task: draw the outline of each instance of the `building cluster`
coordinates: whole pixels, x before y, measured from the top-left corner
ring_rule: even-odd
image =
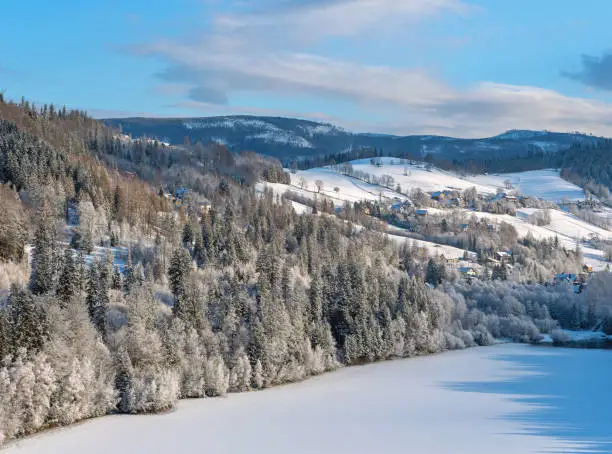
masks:
[[[575,293],[581,293],[588,284],[590,278],[593,273],[593,268],[586,264],[583,267],[582,272],[578,274],[570,273],[560,273],[556,274],[553,280],[552,285],[556,285],[567,284],[571,285]]]

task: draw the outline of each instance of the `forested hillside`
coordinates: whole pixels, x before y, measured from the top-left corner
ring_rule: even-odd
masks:
[[[580,185],[594,194],[605,200],[610,200],[610,189],[612,189],[612,140],[608,139],[603,139],[594,144],[589,146],[583,145],[575,145],[564,153],[561,165],[562,169],[561,175],[566,179]]]
[[[553,154],[566,149],[576,143],[592,143],[598,139],[584,134],[560,133],[545,131],[511,131],[492,137],[468,139],[430,135],[410,135],[406,136],[352,132],[328,123],[322,123],[292,118],[253,116],[223,116],[198,118],[132,118],[108,119],[103,121],[135,137],[146,137],[180,145],[184,143],[223,144],[233,151],[251,150],[261,154],[275,157],[283,161],[311,159],[322,155],[337,154],[364,149],[375,149],[387,156],[421,158],[429,154],[443,160],[465,162],[472,160],[479,162],[521,158],[542,153]]]
[[[609,140],[584,134],[558,133],[546,131],[510,131],[493,137],[478,139],[464,139],[425,135],[401,136],[352,133],[334,125],[289,118],[238,116],[223,117],[167,119],[132,118],[103,120],[108,124],[136,137],[163,140],[176,145],[200,144],[207,148],[214,144],[222,144],[235,153],[247,150],[278,158],[285,167],[294,167],[303,169],[339,163],[367,157],[386,156],[427,161],[441,168],[469,174],[517,172],[550,168],[563,169],[563,177],[596,194],[604,194],[603,187],[611,188],[610,173],[611,157]]]
[[[235,391],[250,391],[297,380],[342,366],[492,343],[495,336],[528,343],[558,327],[583,328],[610,326],[610,308],[604,297],[610,274],[604,273],[588,295],[575,295],[568,286],[542,286],[537,277],[519,285],[499,267],[490,279],[467,282],[447,270],[441,257],[431,257],[408,242],[400,247],[384,235],[353,224],[354,219],[333,217],[334,207],[321,199],[313,213],[298,215],[289,200],[256,189],[255,183],[263,179],[273,182],[288,180],[278,162],[252,153],[233,153],[223,146],[187,145],[178,149],[147,140],[134,141],[76,111],[0,101],[0,198],[3,214],[0,218],[1,299],[0,306],[0,438],[11,438],[113,412],[135,413],[170,409],[179,398],[216,396]],[[504,227],[503,237],[489,237],[516,248],[518,263],[557,261],[580,268],[582,253],[563,249],[552,241],[519,240],[513,229]]]

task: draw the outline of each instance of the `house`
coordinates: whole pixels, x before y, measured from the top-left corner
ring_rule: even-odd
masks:
[[[431,199],[439,201],[444,199],[445,197],[445,195],[443,191],[434,191],[436,192],[431,192],[430,195]]]
[[[460,224],[460,230],[464,232],[468,230],[469,226],[469,224],[465,223],[464,224]]]
[[[478,271],[475,268],[471,267],[459,267],[458,270],[463,276],[468,277],[478,277],[479,275]]]
[[[500,192],[491,198],[491,200],[492,202],[499,201],[505,198],[506,197],[506,193],[504,192]]]
[[[428,216],[428,210],[426,209],[417,209],[415,213],[417,216],[421,216],[425,217]]]
[[[559,273],[555,275],[554,280],[555,283],[569,282],[573,284],[573,283],[577,281],[577,277],[575,274],[571,273]]]
[[[182,188],[177,188],[175,191],[175,196],[177,199],[181,199],[189,192],[187,188],[180,187]]]
[[[408,209],[412,206],[410,205],[412,205],[410,201],[397,201],[392,204],[390,208],[392,212],[398,213],[402,213],[407,214]]]
[[[586,273],[590,274],[593,273],[593,267],[589,265],[585,264],[583,266],[583,272]]]
[[[503,251],[496,251],[494,255],[496,260],[497,260],[501,263],[505,263],[509,262],[511,258],[511,254],[507,252]]]

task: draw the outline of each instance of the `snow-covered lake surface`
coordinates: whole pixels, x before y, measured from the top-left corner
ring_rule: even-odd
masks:
[[[60,453],[64,454],[202,453],[230,454],[245,453],[421,453],[486,454],[612,452],[612,419],[609,412],[612,396],[609,380],[612,375],[612,351],[559,349],[507,344],[345,369],[300,383],[259,392],[231,395],[226,398],[182,402],[174,412],[162,415],[105,417],[68,428],[51,431],[10,445],[6,452],[10,454]]]

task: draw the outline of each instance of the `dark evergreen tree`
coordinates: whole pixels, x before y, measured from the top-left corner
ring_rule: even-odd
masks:
[[[32,273],[30,281],[30,288],[34,294],[43,294],[52,291],[54,287],[54,280],[57,267],[56,246],[55,223],[52,214],[45,204],[38,212],[36,220],[36,229],[34,239],[34,248],[32,252]]]
[[[13,353],[22,348],[31,353],[35,353],[40,350],[48,335],[48,327],[46,313],[42,306],[37,302],[29,291],[13,286],[7,302],[7,307],[9,334],[10,343]]]
[[[168,275],[170,287],[175,299],[175,303],[173,309],[176,314],[180,310],[181,300],[185,297],[186,291],[186,285],[187,279],[191,271],[191,256],[187,250],[183,248],[178,248],[173,253],[168,271]]]
[[[99,263],[94,263],[90,268],[88,277],[86,302],[90,319],[93,324],[101,335],[105,336],[106,332],[106,316],[108,300],[108,295],[104,293],[103,288],[101,284],[100,267]]]
[[[78,271],[74,262],[73,253],[71,249],[67,248],[64,252],[64,256],[62,270],[58,282],[57,290],[56,292],[61,301],[65,303],[69,302],[80,290],[79,282]]]

